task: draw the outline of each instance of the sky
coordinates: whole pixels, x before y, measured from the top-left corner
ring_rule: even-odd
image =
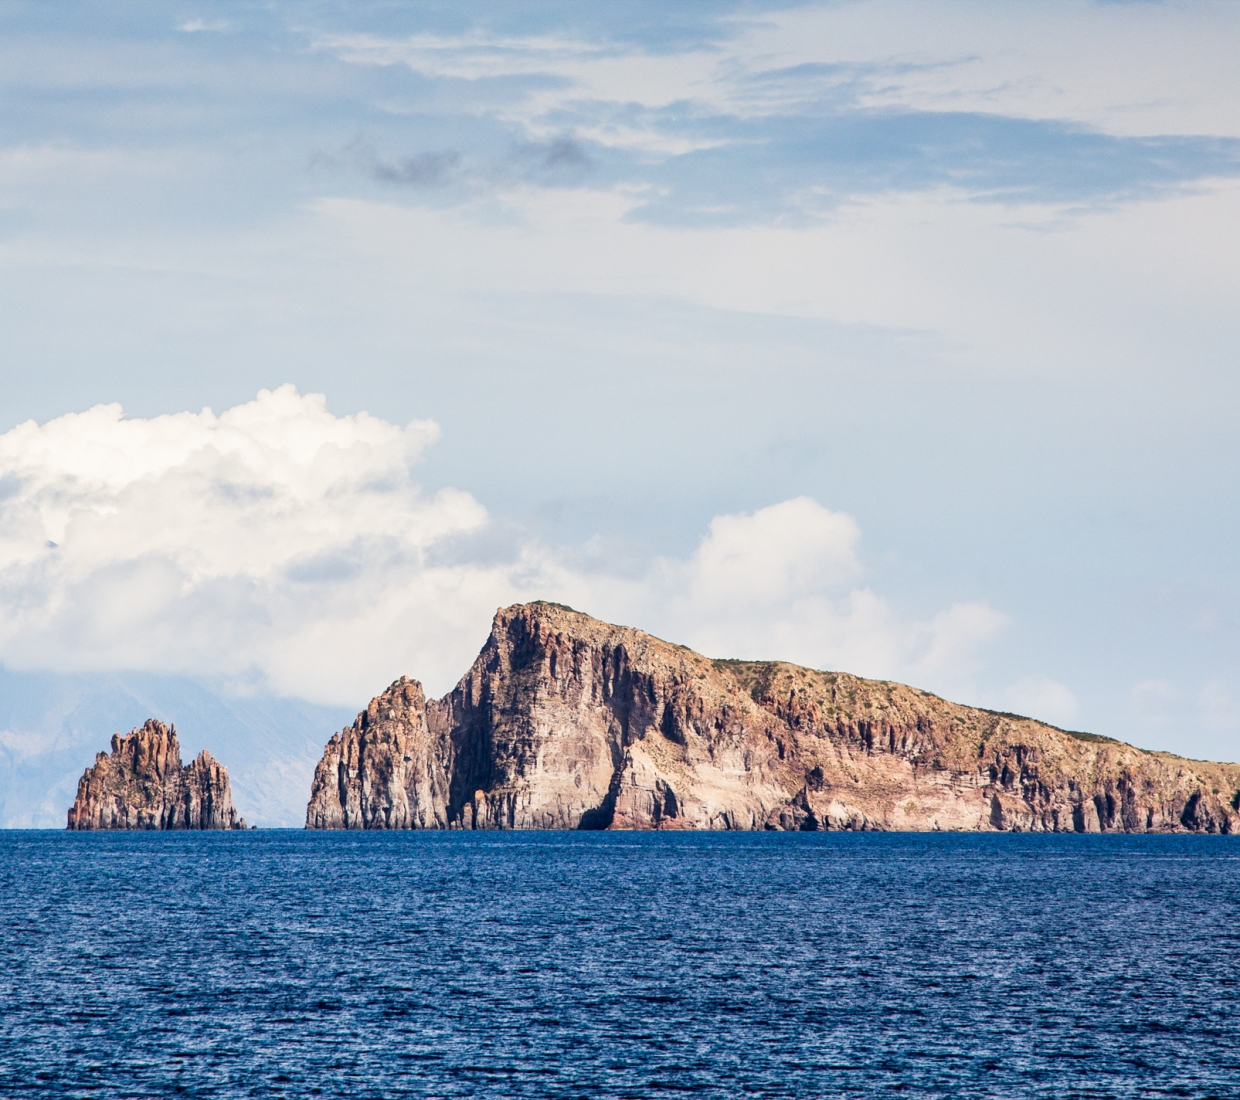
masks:
[[[270,762],[263,724],[323,737],[401,673],[441,694],[468,668],[499,605],[546,597],[720,656],[781,659],[909,682],[953,698],[1198,757],[1240,760],[1240,586],[1236,568],[1240,317],[1240,11],[1231,3],[260,3],[0,3],[0,725],[0,823],[59,823],[80,769],[139,708],[199,715],[195,737]],[[270,776],[246,789],[253,802],[273,799]],[[268,819],[291,822],[301,791]]]

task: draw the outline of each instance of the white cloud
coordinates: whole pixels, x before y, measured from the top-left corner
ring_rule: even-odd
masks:
[[[1203,685],[1198,694],[1197,701],[1202,723],[1206,729],[1214,733],[1235,733],[1240,730],[1240,707],[1238,707],[1228,684],[1220,678],[1213,678]]]
[[[232,677],[319,701],[359,702],[402,672],[417,675],[434,691],[448,687],[467,666],[497,605],[535,598],[560,599],[605,617],[632,623],[716,655],[774,658],[948,685],[971,672],[975,650],[1004,624],[1003,616],[982,604],[959,604],[928,622],[905,622],[872,590],[861,586],[860,529],[854,519],[802,496],[748,514],[718,515],[689,559],[656,559],[638,579],[575,568],[566,554],[531,542],[482,561],[468,540],[487,527],[486,511],[469,493],[448,489],[428,497],[412,478],[411,465],[439,431],[425,420],[401,428],[366,414],[334,416],[321,395],[302,395],[287,384],[216,416],[211,410],[126,420],[119,405],[105,405],[38,425],[28,421],[0,437],[0,660],[16,668],[135,669]]]
[[[1162,678],[1151,678],[1136,683],[1131,690],[1127,722],[1139,736],[1138,743],[1145,747],[1187,754],[1199,758],[1234,761],[1240,758],[1240,708],[1236,702],[1235,682],[1219,677],[1211,677],[1195,685]],[[1122,729],[1116,735],[1128,740],[1130,735]]]
[[[615,608],[617,617],[636,622],[712,656],[786,660],[814,667],[845,670],[874,677],[909,680],[944,692],[968,695],[978,647],[995,636],[1007,622],[1006,617],[982,603],[960,603],[926,621],[905,619],[871,588],[862,586],[861,530],[852,516],[827,509],[812,499],[800,497],[753,512],[715,517],[694,554],[684,561],[660,560],[640,585],[597,597]]]
[[[862,571],[857,557],[861,532],[852,516],[828,510],[809,498],[799,497],[760,510],[751,516],[744,514],[718,516],[711,521],[708,532],[688,565],[689,585],[688,600],[699,606],[776,606],[809,593],[856,579]]]
[[[1005,704],[1013,711],[1062,726],[1072,723],[1078,715],[1079,707],[1077,697],[1066,685],[1042,675],[1030,675],[1021,678],[1005,692]]]
[[[1008,624],[1008,617],[983,602],[958,603],[938,614],[920,632],[925,639],[924,648],[913,664],[912,678],[925,683],[949,683],[963,685],[967,677],[978,668],[978,648],[995,638]]]
[[[714,48],[649,53],[641,49],[562,36],[494,36],[479,32],[464,36],[416,35],[395,40],[367,34],[323,35],[314,39],[314,47],[349,63],[382,66],[401,64],[423,75],[471,80],[526,75],[556,76],[556,85],[525,98],[519,97],[508,106],[510,115],[535,123],[539,114],[584,98],[656,107],[692,99],[714,99],[713,84],[727,68]]]
[[[1132,689],[1132,700],[1136,707],[1138,713],[1144,716],[1161,716],[1165,709],[1177,701],[1179,693],[1174,684],[1164,678],[1155,678],[1138,682]]]
[[[205,20],[201,18],[196,18],[180,24],[177,29],[184,33],[220,33],[229,30],[229,24],[223,20]]]
[[[412,612],[426,597],[442,608],[440,571],[425,566],[426,551],[446,538],[475,531],[487,521],[485,511],[470,495],[449,489],[428,498],[411,478],[410,464],[439,431],[430,421],[400,428],[365,414],[337,417],[327,411],[324,398],[284,386],[217,416],[210,411],[126,420],[119,405],[101,406],[39,425],[28,421],[0,437],[0,607],[0,653],[9,665],[67,669],[128,668],[244,675],[257,668],[280,690],[322,699],[355,690],[363,632],[379,629],[395,614]],[[307,652],[306,640],[319,638],[318,657]]]

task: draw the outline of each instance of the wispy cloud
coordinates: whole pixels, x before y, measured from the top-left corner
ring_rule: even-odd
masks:
[[[958,35],[964,45],[949,49],[932,34],[918,44],[902,24],[890,42],[856,43],[843,34],[851,8],[819,5],[787,10],[705,5],[682,18],[648,9],[638,30],[604,13],[508,13],[499,6],[399,21],[418,28],[412,33],[383,32],[321,11],[286,26],[277,7],[267,30],[289,48],[252,57],[252,38],[239,34],[182,44],[179,64],[71,76],[131,97],[126,141],[168,149],[221,109],[230,114],[229,133],[260,123],[280,143],[301,143],[294,160],[344,145],[337,119],[348,116],[347,132],[364,134],[370,156],[334,156],[354,169],[335,186],[356,194],[375,184],[403,186],[409,203],[464,204],[528,185],[642,194],[627,217],[675,226],[793,224],[830,217],[843,205],[885,195],[930,194],[1002,205],[1035,204],[1076,210],[1155,198],[1240,177],[1240,136],[1217,126],[1198,133],[1107,128],[1135,89],[1113,90],[1114,110],[1073,111],[1070,98],[1035,96],[1029,81],[1037,66],[982,35]],[[190,35],[233,29],[217,7],[180,25]],[[209,51],[241,53],[225,84]],[[89,110],[106,123],[108,96],[94,95]],[[205,88],[214,107],[186,109]],[[47,83],[46,64],[31,79]]]
[[[230,30],[230,24],[224,20],[209,20],[201,18],[196,18],[182,23],[176,28],[182,33],[221,33]]]
[[[739,38],[726,51],[696,43],[681,53],[653,53],[639,44],[555,36],[489,35],[477,27],[468,35],[387,38],[371,35],[323,35],[314,46],[351,65],[406,68],[428,82],[536,81],[517,94],[455,119],[455,148],[471,169],[457,175],[459,201],[520,183],[647,191],[628,217],[668,224],[758,224],[821,219],[845,203],[880,195],[949,191],[957,197],[989,203],[1084,207],[1144,199],[1240,175],[1240,139],[1214,135],[1117,135],[1079,121],[950,107],[950,97],[942,94],[929,109],[909,87],[977,66],[978,56],[821,61],[776,65]],[[445,176],[433,150],[378,145],[376,179],[442,186]],[[512,148],[534,151],[546,147],[541,172],[514,173]],[[570,165],[595,170],[573,176],[557,170]],[[496,149],[496,134],[504,133],[509,150]]]

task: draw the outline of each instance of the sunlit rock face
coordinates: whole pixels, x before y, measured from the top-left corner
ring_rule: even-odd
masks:
[[[421,685],[404,677],[371,702],[350,728],[331,738],[316,769],[306,827],[334,829],[381,828],[443,828],[448,826],[450,746],[443,737],[433,736],[427,726],[427,706]]]
[[[233,807],[227,770],[204,750],[189,766],[182,765],[175,728],[151,718],[127,735],[113,734],[110,754],[101,753],[80,779],[76,799],[68,814],[68,830],[121,829],[240,829],[247,827]]]
[[[332,737],[316,770],[305,824],[311,828],[934,830],[1231,832],[1240,826],[1240,766],[1186,760],[1086,734],[1071,733],[1022,717],[961,706],[908,686],[780,663],[712,660],[634,629],[604,623],[559,605],[539,602],[500,610],[477,660],[450,694],[427,702],[419,683],[403,677],[372,702],[351,727]]]

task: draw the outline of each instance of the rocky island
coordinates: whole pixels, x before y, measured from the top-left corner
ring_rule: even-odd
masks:
[[[233,806],[227,770],[204,750],[189,766],[182,765],[176,729],[152,718],[127,735],[113,734],[110,754],[100,753],[79,781],[76,799],[68,814],[68,830],[131,829],[243,829],[247,827]]]
[[[611,625],[559,605],[540,602],[500,609],[477,660],[453,690],[441,699],[427,700],[419,683],[403,677],[372,701],[351,727],[330,738],[314,777],[305,826],[317,829],[581,829],[976,830],[1108,832],[1231,832],[1240,828],[1240,765],[1207,763],[1144,750],[1101,736],[1065,731],[1025,717],[958,705],[912,687],[776,662],[712,660],[632,628]]]

